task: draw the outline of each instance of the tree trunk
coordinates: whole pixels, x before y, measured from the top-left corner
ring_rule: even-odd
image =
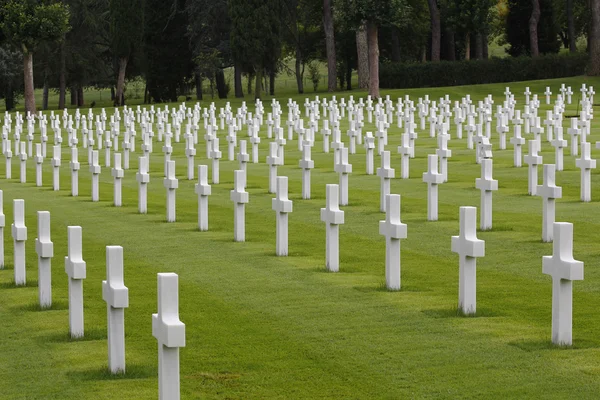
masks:
[[[44,76],[43,96],[42,100],[43,102],[42,106],[43,110],[47,110],[48,108],[49,91],[48,74],[48,68],[46,68]]]
[[[77,90],[77,106],[79,107],[83,107],[85,103],[84,100],[84,92],[83,87],[82,85],[78,85]]]
[[[455,61],[456,59],[455,35],[455,32],[451,29],[447,29],[445,34],[446,40],[446,44],[447,54],[446,56],[448,61]]]
[[[195,84],[196,96],[197,100],[201,100],[203,99],[202,94],[202,77],[199,71],[195,71]]]
[[[252,87],[254,76],[252,74],[248,74],[248,81],[247,86],[248,84],[247,90],[248,94],[252,94]]]
[[[426,46],[422,46],[420,56],[420,62],[423,63],[427,62],[427,48]]]
[[[115,102],[115,90],[114,86],[111,86],[110,90],[111,96],[111,101]]]
[[[72,106],[76,106],[77,104],[77,90],[75,85],[72,85],[70,88],[70,105]]]
[[[600,0],[590,0],[591,19],[589,41],[590,64],[589,75],[600,75]]]
[[[271,72],[269,76],[270,81],[269,86],[269,93],[271,96],[275,96],[275,80],[276,76],[275,72]]]
[[[23,54],[24,66],[24,87],[25,109],[33,114],[36,114],[36,109],[34,93],[33,66],[33,54],[28,51]]]
[[[483,58],[488,60],[489,56],[488,37],[488,35],[486,33],[482,34],[483,48]]]
[[[440,13],[437,4],[436,0],[427,0],[430,13],[431,25],[431,62],[440,62],[441,38],[441,30]]]
[[[476,33],[475,38],[476,42],[475,47],[475,58],[478,59],[483,59],[483,37],[481,33]]]
[[[235,97],[238,98],[243,98],[244,96],[242,84],[242,72],[241,68],[237,63],[234,67],[234,83]]]
[[[128,57],[120,57],[118,65],[119,67],[117,83],[117,87],[115,97],[115,103],[114,101],[115,106],[119,106],[123,105],[124,95],[124,85],[126,69],[128,61]]]
[[[351,63],[348,61],[346,64],[346,89],[348,90],[352,90],[352,70]]]
[[[369,85],[369,60],[368,49],[367,34],[366,21],[363,21],[360,26],[356,33],[357,55],[357,63],[358,81],[358,85],[360,89],[368,89]]]
[[[255,89],[254,93],[255,99],[260,99],[261,97],[262,83],[262,67],[258,67],[256,71],[255,82]]]
[[[401,51],[400,44],[399,31],[397,27],[395,26],[391,26],[391,58],[392,62],[397,62],[397,63],[401,62]]]
[[[6,90],[4,96],[6,111],[12,111],[15,107],[15,103],[14,92],[13,88],[9,85],[9,86]]]
[[[61,110],[65,108],[66,104],[66,58],[65,41],[63,40],[60,47],[60,61],[59,84],[59,94],[58,109]]]
[[[296,48],[295,73],[296,77],[298,93],[303,95],[304,91],[303,73],[302,66],[302,61],[300,49],[299,45],[297,43]]]
[[[370,73],[369,90],[369,94],[374,98],[379,98],[379,58],[378,35],[378,27],[375,21],[369,21],[367,24],[367,30],[369,53],[369,69]]]
[[[470,33],[466,33],[465,36],[465,60],[470,60],[470,53],[471,49],[470,42]]]
[[[576,41],[575,26],[573,10],[573,0],[567,0],[567,11],[566,9],[567,15],[568,26],[569,46],[569,50],[571,53],[576,52]]]
[[[532,57],[539,57],[538,36],[538,25],[541,13],[540,8],[539,0],[532,0],[532,5],[533,7],[531,16],[529,20],[530,51]]]
[[[323,0],[324,8],[323,19],[326,43],[326,49],[328,69],[328,91],[332,92],[336,90],[336,85],[337,77],[336,70],[337,66],[336,61],[334,27],[331,6],[331,0]]]
[[[215,74],[215,78],[218,95],[220,99],[226,99],[227,97],[227,92],[224,74],[223,69],[218,69]]]

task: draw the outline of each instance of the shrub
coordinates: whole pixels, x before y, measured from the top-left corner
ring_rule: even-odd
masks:
[[[585,73],[589,57],[584,53],[558,55],[554,54],[541,56],[537,58],[523,57],[492,58],[485,60],[444,61],[437,63],[390,63],[382,64],[380,68],[380,87],[392,89],[397,88],[415,88],[452,86],[495,83],[558,78],[581,75]]]

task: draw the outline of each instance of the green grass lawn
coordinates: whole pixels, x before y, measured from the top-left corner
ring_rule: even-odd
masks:
[[[458,256],[450,251],[451,236],[458,234],[459,206],[479,206],[480,194],[474,184],[481,171],[464,139],[450,141],[449,182],[439,187],[439,222],[427,222],[426,185],[421,178],[428,156],[437,146],[425,130],[419,137],[409,180],[393,179],[391,192],[402,194],[402,221],[408,225],[408,238],[402,241],[402,292],[385,291],[385,239],[378,234],[378,222],[386,216],[379,212],[379,178],[365,175],[365,153],[361,146],[350,158],[353,168],[344,225],[340,229],[340,273],[325,272],[325,225],[320,220],[320,208],[325,206],[325,184],[338,182],[331,154],[323,154],[320,134],[313,149],[312,200],[301,200],[301,173],[296,141],[287,142],[286,163],[277,173],[289,177],[289,191],[294,209],[289,218],[289,257],[275,257],[275,217],[268,188],[266,125],[261,132],[260,164],[248,164],[249,203],[246,207],[246,243],[233,243],[233,205],[229,199],[237,162],[226,161],[227,143],[222,139],[221,184],[212,186],[209,232],[197,232],[197,199],[193,181],[185,181],[184,143],[173,144],[180,186],[177,192],[177,223],[165,223],[165,190],[162,184],[163,157],[158,144],[151,158],[148,215],[137,215],[137,183],[135,179],[140,140],[123,182],[123,208],[112,207],[112,180],[109,169],[102,169],[99,203],[92,203],[86,152],[80,150],[80,197],[70,197],[69,151],[64,146],[60,192],[51,191],[52,173],[49,158],[44,165],[44,188],[36,188],[33,159],[28,160],[28,184],[20,184],[17,158],[13,158],[13,180],[4,180],[4,157],[0,157],[0,187],[4,192],[6,261],[12,264],[12,199],[25,199],[29,239],[27,243],[27,287],[14,288],[12,265],[0,271],[0,338],[0,397],[4,399],[145,399],[157,397],[157,344],[151,333],[151,314],[157,311],[156,273],[178,272],[180,288],[180,319],[186,324],[187,346],[180,351],[182,398],[362,398],[596,398],[600,390],[600,269],[600,174],[592,174],[592,203],[579,203],[579,172],[569,151],[565,151],[565,172],[557,172],[557,184],[563,187],[563,199],[557,200],[556,220],[574,223],[574,258],[585,262],[585,280],[574,284],[573,348],[565,349],[551,345],[551,278],[542,274],[542,256],[552,254],[552,244],[541,243],[542,199],[527,196],[527,168],[512,168],[513,150],[497,151],[498,140],[494,133],[494,177],[501,187],[494,195],[494,230],[477,234],[486,242],[486,256],[478,260],[477,317],[457,316]],[[130,292],[130,306],[125,312],[127,375],[112,377],[107,372],[106,304],[102,301],[101,282],[105,277],[105,248],[108,244],[124,246],[126,283]],[[86,337],[80,341],[68,339],[67,278],[63,266],[69,225],[82,225],[87,277],[84,283]],[[51,310],[40,311],[37,305],[36,211],[51,211],[54,252],[52,279],[54,304]],[[434,99],[448,93],[454,100],[470,93],[475,102],[492,93],[498,105],[506,84],[480,86],[384,91],[394,98],[408,94],[415,99],[427,93]],[[525,85],[540,94],[548,84],[556,91],[562,81],[578,92],[581,83],[600,87],[600,78],[577,77],[560,80],[510,84],[522,104]],[[394,123],[388,134],[396,176],[400,176],[399,132]],[[545,142],[542,154],[546,163],[554,162],[553,149]],[[197,148],[196,164],[206,163],[203,139]],[[590,141],[600,139],[596,121]],[[292,97],[303,104],[304,96]],[[566,113],[575,114],[575,104]],[[347,141],[345,122],[342,137]]]

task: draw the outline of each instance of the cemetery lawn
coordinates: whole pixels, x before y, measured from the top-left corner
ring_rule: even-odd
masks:
[[[574,282],[573,347],[561,348],[551,345],[551,278],[542,274],[542,255],[552,255],[552,244],[541,243],[542,198],[527,196],[527,167],[512,168],[512,144],[500,152],[493,122],[494,176],[500,187],[494,194],[493,231],[477,233],[486,243],[486,256],[477,260],[477,316],[467,318],[457,314],[458,256],[450,251],[451,236],[458,234],[459,206],[479,206],[480,192],[475,189],[475,179],[481,175],[472,150],[466,150],[466,139],[457,140],[451,125],[449,182],[439,186],[439,222],[427,222],[426,185],[422,181],[427,155],[434,152],[437,142],[420,129],[409,180],[400,180],[399,131],[394,121],[388,146],[396,173],[391,192],[402,194],[402,221],[408,225],[408,238],[402,241],[402,291],[385,291],[385,239],[379,235],[379,177],[365,175],[365,155],[362,146],[350,158],[353,168],[344,225],[340,226],[340,273],[325,272],[325,226],[320,220],[320,208],[325,206],[325,184],[339,182],[333,170],[333,153],[323,154],[320,134],[313,149],[312,200],[301,200],[301,174],[296,140],[287,142],[285,164],[277,173],[288,177],[293,210],[289,217],[289,257],[275,257],[275,217],[268,188],[266,124],[261,131],[260,164],[248,164],[249,203],[246,207],[246,243],[233,243],[233,204],[228,200],[238,162],[227,161],[227,143],[222,138],[221,183],[213,186],[209,204],[209,232],[198,232],[195,181],[187,181],[184,143],[173,144],[179,182],[176,223],[165,223],[165,190],[162,183],[163,156],[156,142],[151,160],[147,215],[137,215],[137,162],[140,130],[123,185],[123,208],[112,207],[112,179],[109,169],[102,167],[99,203],[92,203],[87,154],[80,149],[79,197],[70,197],[69,151],[64,145],[60,192],[51,191],[52,174],[49,158],[44,163],[44,188],[36,188],[33,159],[28,160],[28,184],[18,184],[18,157],[13,157],[13,180],[4,180],[4,157],[0,157],[0,187],[4,192],[6,269],[0,271],[0,399],[149,399],[157,397],[157,343],[151,333],[151,314],[157,311],[157,272],[179,273],[180,318],[186,325],[186,347],[180,351],[182,398],[222,399],[307,398],[596,398],[600,392],[600,172],[592,172],[592,203],[579,203],[579,172],[568,148],[565,152],[565,172],[557,172],[556,181],[564,190],[556,205],[556,220],[574,223],[574,258],[585,262],[585,280]],[[107,374],[106,305],[102,300],[101,283],[105,276],[105,248],[108,244],[124,246],[125,281],[130,293],[130,306],[125,312],[127,375],[114,377]],[[73,341],[68,336],[67,278],[63,266],[69,225],[83,226],[83,256],[87,264],[87,278],[84,282],[85,339]],[[54,254],[52,275],[54,304],[51,310],[40,310],[37,303],[36,211],[51,211]],[[12,262],[12,199],[25,199],[27,229],[27,287],[14,288]],[[439,98],[448,93],[454,101],[469,93],[475,102],[492,93],[497,106],[502,101],[505,84],[480,86],[384,91],[383,95]],[[577,77],[567,79],[509,84],[522,110],[525,86],[541,95],[549,84],[555,93],[562,82],[572,86],[575,96],[565,115],[575,115],[581,82],[600,89],[600,78]],[[207,163],[204,140],[197,145],[196,164]],[[544,141],[542,154],[545,163],[554,163],[553,149]],[[600,140],[597,117],[589,141]],[[287,118],[287,97],[282,97],[283,124]],[[540,96],[542,121],[548,107]],[[303,106],[306,95],[292,97]],[[344,123],[341,137],[348,143]],[[244,128],[239,139],[248,138]],[[593,147],[592,158],[600,155]]]

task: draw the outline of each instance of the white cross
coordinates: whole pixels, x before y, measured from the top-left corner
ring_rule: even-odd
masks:
[[[584,266],[583,262],[575,260],[572,255],[573,247],[573,226],[571,223],[559,222],[555,222],[553,226],[554,233],[553,252],[553,256],[544,256],[542,261],[543,267],[543,273],[551,276],[553,281],[552,300],[552,342],[558,345],[563,345],[568,346],[572,344],[572,296],[573,298],[572,285],[574,280],[583,280]]]
[[[485,241],[477,239],[476,232],[477,209],[474,207],[460,207],[460,225],[459,236],[452,236],[452,252],[459,254],[459,309],[465,314],[475,314],[476,310],[476,258],[485,256]]]
[[[144,156],[145,157],[139,157],[138,170],[136,174],[136,179],[138,183],[138,189],[139,193],[138,198],[138,210],[140,214],[147,214],[147,185],[150,180],[150,176],[148,173],[148,158]]]
[[[537,140],[528,140],[529,154],[524,157],[526,165],[528,163],[528,193],[533,196],[536,195],[536,191],[538,182],[537,166],[542,164],[543,160],[542,156],[539,156],[538,153],[539,149]]]
[[[245,204],[249,202],[249,194],[245,190],[245,182],[246,176],[244,171],[240,170],[236,170],[234,173],[234,190],[230,190],[230,199],[234,204],[234,241],[239,242],[245,242]]]
[[[198,196],[198,225],[200,231],[208,231],[208,198],[211,194],[211,187],[208,183],[208,167],[205,165],[198,165],[198,182],[195,186],[195,192]]]
[[[493,163],[492,159],[483,159],[481,166],[481,178],[476,178],[476,188],[481,191],[480,216],[480,224],[481,230],[490,230],[492,227],[492,191],[498,190],[498,181],[492,178]]]
[[[114,194],[113,199],[114,197],[114,206],[119,208],[122,204],[122,180],[124,176],[124,170],[122,169],[121,158],[121,153],[114,153],[114,167],[111,171],[111,175],[113,176]]]
[[[590,150],[590,143],[586,142],[581,142],[581,158],[576,160],[576,167],[581,170],[581,184],[580,193],[581,201],[586,202],[591,202],[591,169],[596,169],[596,160],[591,159]]]
[[[158,353],[159,351],[159,400],[180,400],[179,347],[185,347],[185,324],[180,321],[179,316],[179,308],[178,275],[174,273],[160,273],[157,275],[158,281],[158,313],[152,314],[152,335],[157,339],[159,346]]]
[[[98,158],[98,150],[94,150],[92,153],[92,157],[90,165],[90,171],[92,175],[92,201],[95,202],[99,201],[99,176],[101,172],[101,168],[99,164]]]
[[[438,156],[434,154],[430,154],[428,157],[428,171],[423,174],[423,182],[428,183],[428,221],[437,221],[438,217],[438,184],[443,183],[444,176],[438,172]]]
[[[128,288],[124,285],[123,270],[123,248],[120,246],[106,246],[106,273],[107,279],[102,282],[102,296],[107,305],[108,331],[108,364],[110,372],[114,374],[121,373],[125,373],[125,343],[124,320],[124,309],[129,306]]]
[[[266,158],[266,162],[269,166],[269,193],[275,193],[276,191],[277,165],[279,165],[278,150],[278,144],[275,142],[269,142],[269,154]]]
[[[329,272],[339,272],[339,225],[344,224],[344,212],[339,209],[339,190],[338,185],[332,184],[326,184],[326,208],[321,208],[321,221],[326,222],[326,267]]]
[[[552,242],[553,238],[553,226],[555,219],[555,199],[562,198],[562,188],[555,185],[555,164],[545,164],[543,167],[543,185],[537,185],[537,194],[543,198],[543,210],[542,233],[542,240],[545,242]]]
[[[277,177],[276,194],[276,198],[272,199],[272,208],[276,213],[276,254],[279,256],[288,256],[288,213],[292,213],[293,206],[292,202],[288,198],[288,177]]]
[[[167,191],[166,212],[166,216],[167,222],[175,222],[176,218],[176,190],[178,187],[178,179],[176,178],[175,167],[175,161],[167,161],[167,176],[163,180],[163,184]]]
[[[385,200],[387,195],[390,194],[390,180],[395,177],[395,170],[390,167],[390,151],[383,151],[381,155],[381,167],[377,169],[377,174],[380,178],[380,212],[386,212],[386,204]]]
[[[299,166],[302,170],[302,199],[310,199],[311,195],[311,180],[310,182],[311,175],[311,171],[314,167],[314,162],[311,158],[311,146],[305,144],[303,147],[303,152],[302,157],[299,162]]]
[[[82,228],[78,226],[68,226],[68,255],[65,259],[65,270],[69,279],[69,318],[70,334],[72,338],[83,337],[84,333],[83,295],[83,281],[86,277],[86,264],[82,258]]]
[[[546,87],[546,91],[544,93],[546,97],[546,104],[550,104],[550,97],[552,94],[551,90],[550,92],[550,87]]]
[[[348,205],[348,176],[352,171],[352,164],[348,164],[348,148],[340,148],[340,158],[338,163],[335,167],[335,170],[339,175],[340,205],[344,206]]]
[[[578,136],[580,135],[581,131],[578,127],[578,118],[571,118],[571,124],[570,128],[567,129],[567,133],[571,136],[571,155],[573,156],[577,156],[578,154]]]
[[[372,134],[372,132],[367,132],[365,136],[364,143],[366,158],[366,172],[369,176],[373,174],[374,163],[373,158],[374,157],[375,139]]]
[[[54,255],[53,248],[53,242],[51,241],[50,218],[50,213],[47,211],[37,211],[38,221],[38,236],[35,241],[35,246],[38,257],[38,294],[40,307],[43,309],[51,307],[52,303],[51,278],[51,259]]]
[[[379,233],[386,237],[386,260],[385,267],[386,285],[389,290],[400,290],[401,286],[401,270],[400,247],[400,239],[407,239],[407,225],[401,222],[401,196],[396,194],[391,194],[386,196],[386,219],[379,222]]]

